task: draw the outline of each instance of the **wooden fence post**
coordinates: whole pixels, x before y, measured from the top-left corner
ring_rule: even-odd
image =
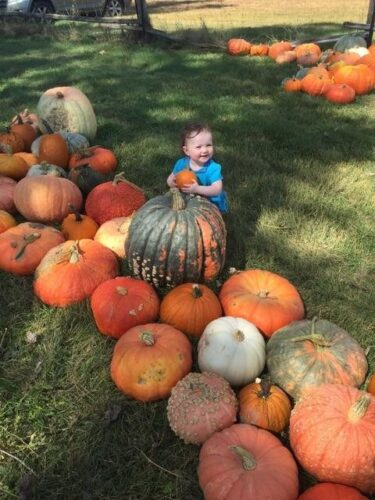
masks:
[[[148,14],[147,4],[146,0],[135,0],[135,4],[138,21],[139,26],[141,26],[144,38],[145,37],[146,38],[148,29],[151,29],[151,23],[150,18]]]
[[[375,0],[369,0],[369,3],[367,17],[367,24],[370,24],[371,22],[372,17],[375,4]]]

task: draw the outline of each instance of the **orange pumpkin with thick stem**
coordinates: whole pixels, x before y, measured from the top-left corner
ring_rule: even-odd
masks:
[[[118,217],[105,222],[101,225],[95,235],[94,239],[114,252],[119,258],[126,258],[125,247],[130,225],[134,214],[127,217]]]
[[[14,193],[14,200],[17,210],[28,220],[46,223],[47,222],[60,222],[69,214],[69,204],[73,205],[79,210],[82,204],[82,195],[78,187],[68,179],[46,175],[26,177],[17,183]]]
[[[168,325],[162,324],[150,323],[143,325],[135,326],[126,332],[116,343],[111,364],[111,377],[118,388],[125,394],[141,401],[153,401],[168,397],[176,383],[190,372],[192,364],[192,347],[190,342],[182,332]]]
[[[272,58],[272,59],[276,59],[278,55],[286,51],[292,51],[293,47],[291,43],[287,41],[279,41],[281,42],[276,42],[272,44],[269,48],[268,52],[268,56]]]
[[[8,212],[12,213],[16,212],[14,201],[14,193],[17,182],[13,179],[9,177],[3,176],[0,175],[0,209],[4,210]]]
[[[246,55],[250,53],[251,44],[247,41],[243,39],[230,39],[227,43],[227,50],[230,55]]]
[[[135,211],[139,209],[146,201],[144,191],[139,187],[125,179],[122,173],[116,175],[113,181],[105,182],[98,185],[91,190],[86,199],[85,208],[86,213],[96,221],[100,225],[107,221],[116,217],[130,216]]]
[[[111,173],[115,171],[117,166],[117,158],[111,150],[104,148],[100,146],[92,146],[86,150],[77,152],[72,154],[69,160],[69,169],[76,168],[80,166],[89,166],[94,170],[103,174]]]
[[[267,378],[258,379],[253,383],[249,384],[242,388],[239,394],[239,410],[240,422],[255,425],[261,428],[275,432],[280,432],[288,426],[292,407],[288,396],[282,389],[271,383]]]
[[[156,321],[158,317],[160,301],[158,296],[152,286],[143,280],[138,280],[128,277],[118,277],[104,282],[96,288],[91,298],[91,308],[97,328],[104,335],[118,339],[132,327]]]
[[[368,500],[368,498],[360,493],[357,489],[347,486],[339,484],[329,483],[319,483],[304,491],[298,498],[297,500]]]
[[[0,209],[0,234],[5,232],[8,229],[17,225],[17,223],[13,216],[11,214],[4,210]]]
[[[310,388],[294,408],[291,416],[289,432],[291,449],[304,470],[316,477],[319,481],[339,483],[356,488],[363,492],[375,492],[375,398],[368,393],[349,386],[337,384],[325,384],[318,387]]]
[[[175,178],[176,186],[180,189],[182,189],[185,185],[189,185],[195,182],[198,182],[195,173],[190,170],[186,169],[177,173],[176,177]]]
[[[24,159],[18,156],[11,154],[0,154],[0,175],[13,178],[17,180],[23,178],[26,174],[29,169],[28,165]]]
[[[95,241],[88,239],[83,239],[78,241],[69,240],[51,249],[43,258],[35,272],[34,292],[41,301],[50,306],[65,307],[83,300],[91,295],[98,285],[107,280],[115,277],[118,272],[118,263],[115,254]]]
[[[64,236],[67,240],[93,239],[97,231],[99,226],[93,219],[86,215],[80,214],[73,204],[69,204],[69,208],[72,213],[68,214],[63,220],[61,225],[61,229]]]
[[[277,274],[263,270],[254,269],[240,272],[230,277],[224,284],[220,292],[219,297],[226,316],[241,317],[253,323],[265,335],[269,337],[277,330],[293,321],[302,319],[304,315],[304,306],[301,298],[297,290],[288,280]]]
[[[357,65],[347,65],[339,67],[334,73],[334,79],[335,83],[342,84],[346,84],[353,88],[357,95],[363,95],[369,93],[374,87],[375,79],[375,75],[367,65],[363,64],[359,64]]]
[[[189,335],[196,337],[200,337],[208,323],[222,316],[222,308],[219,299],[211,289],[202,284],[184,283],[173,289],[163,298],[160,309],[160,318],[163,323],[169,324]]]
[[[40,162],[45,161],[48,163],[56,165],[65,168],[68,166],[69,156],[69,152],[67,144],[63,137],[57,133],[52,134],[46,134],[41,137],[39,147],[39,152],[38,157]]]
[[[198,475],[200,487],[203,491],[205,500],[259,500],[263,499],[282,500],[289,500],[296,499],[298,495],[298,471],[296,463],[291,453],[274,435],[267,431],[248,424],[235,424],[219,432],[214,433],[202,446],[199,457]]]
[[[0,236],[0,269],[12,273],[19,275],[29,275],[33,273],[46,253],[52,248],[64,242],[64,238],[61,232],[52,227],[37,223],[25,222],[9,229]]]

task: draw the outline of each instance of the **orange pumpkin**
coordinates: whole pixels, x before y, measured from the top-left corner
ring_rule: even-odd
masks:
[[[375,396],[375,374],[372,374],[370,377],[369,382],[368,380],[367,390],[369,393]]]
[[[327,59],[327,61],[331,64],[333,64],[337,62],[342,62],[349,65],[352,65],[357,63],[361,56],[355,53],[343,52],[332,52]]]
[[[339,104],[347,104],[351,103],[355,101],[355,92],[349,85],[343,84],[332,84],[325,93],[325,97],[328,101]]]
[[[269,47],[268,54],[272,59],[276,59],[278,55],[286,51],[292,51],[293,47],[291,43],[287,41],[279,41],[281,42],[276,42],[274,43]]]
[[[117,166],[117,158],[111,150],[98,146],[94,146],[83,151],[77,152],[72,154],[69,160],[69,169],[76,168],[80,166],[89,166],[94,170],[103,174],[111,173],[115,171]]]
[[[243,39],[229,39],[227,43],[227,50],[230,55],[245,55],[250,53],[251,44],[245,40]]]
[[[55,228],[41,224],[25,222],[9,229],[0,236],[0,269],[12,273],[19,275],[29,275],[33,273],[46,253],[52,248],[62,243],[64,240],[62,233]]]
[[[0,210],[0,234],[4,232],[8,229],[17,225],[17,223],[13,216],[6,211],[1,209]]]
[[[160,320],[164,323],[169,324],[189,335],[196,337],[200,337],[208,323],[222,316],[222,308],[219,299],[212,290],[205,285],[201,284],[184,283],[173,289],[163,298],[160,309]]]
[[[292,62],[296,60],[296,54],[294,50],[290,50],[292,51],[286,51],[281,53],[277,56],[275,60],[277,64],[281,64],[288,63]]]
[[[309,488],[303,493],[299,496],[297,500],[368,500],[368,498],[361,494],[357,489],[347,486],[339,484],[329,483],[319,483]]]
[[[301,91],[301,80],[294,77],[290,78],[287,78],[283,80],[282,85],[283,90],[287,92],[297,92]]]
[[[280,432],[288,426],[291,410],[291,404],[289,398],[283,390],[264,379],[256,379],[256,381],[242,388],[239,394],[239,403],[240,407],[239,411],[240,421],[247,424],[252,424],[267,430],[275,432]]]
[[[91,308],[97,328],[104,335],[110,336],[118,339],[132,327],[156,321],[158,317],[160,301],[158,296],[152,286],[143,280],[139,280],[128,277],[118,277],[104,282],[96,288],[91,298]]]
[[[309,68],[307,74],[313,74],[325,77],[330,77],[329,70],[328,70],[326,65],[324,64],[318,64],[320,65]]]
[[[373,56],[375,57],[375,43],[372,43],[368,48],[369,53]]]
[[[27,177],[18,182],[14,192],[14,202],[17,209],[25,218],[32,221],[45,222],[60,222],[69,214],[69,204],[73,205],[79,210],[82,204],[82,195],[78,187],[66,178],[43,175]]]
[[[127,331],[117,342],[113,354],[111,365],[111,377],[115,384],[123,393],[141,401],[152,401],[168,397],[176,383],[190,372],[192,364],[192,347],[190,342],[182,332],[168,325],[150,323],[144,325],[136,326]]]
[[[39,125],[38,124],[39,120],[38,116],[34,113],[32,113],[26,108],[11,119],[10,127],[17,124],[30,124],[34,129],[37,135],[40,133]]]
[[[266,56],[268,55],[269,47],[267,44],[255,44],[257,45],[252,45],[250,49],[250,55],[253,56]]]
[[[10,153],[10,154],[22,151],[24,151],[25,147],[23,139],[19,135],[12,132],[0,134],[0,152]]]
[[[296,499],[298,495],[298,472],[296,463],[290,451],[273,435],[269,432],[251,425],[243,424],[235,424],[219,432],[214,433],[202,446],[199,457],[198,478],[206,500],[255,500],[268,499],[287,500]]]
[[[300,55],[296,60],[298,65],[306,67],[313,66],[319,61],[320,57],[320,56],[314,53],[307,52],[307,53]]]
[[[17,182],[15,180],[5,176],[0,176],[0,209],[7,211],[12,213],[16,211],[14,203],[14,193]]]
[[[298,45],[294,48],[297,58],[298,58],[308,53],[311,54],[315,54],[319,57],[321,55],[321,51],[320,46],[314,43],[303,43],[299,45]]]
[[[70,204],[69,207],[72,212],[65,217],[62,222],[61,227],[62,232],[66,240],[93,239],[99,227],[97,223],[91,218],[89,216],[80,214],[78,210],[74,206]]]
[[[134,214],[127,217],[118,217],[105,222],[101,225],[95,235],[94,239],[114,252],[119,258],[126,258],[125,246],[130,225]]]
[[[13,157],[20,158],[25,161],[28,166],[29,167],[30,167],[39,163],[38,157],[33,154],[34,153],[22,152],[17,152],[19,153],[14,153]]]
[[[375,398],[368,393],[349,386],[337,384],[325,384],[306,391],[303,398],[295,406],[290,419],[290,445],[298,461],[305,471],[314,476],[320,481],[332,482],[342,484],[356,488],[364,492],[375,492]]]
[[[311,73],[305,76],[301,81],[301,90],[312,96],[316,96],[323,95],[333,83],[330,77],[313,74]]]
[[[83,239],[78,241],[69,240],[52,248],[43,258],[35,271],[34,292],[41,301],[50,306],[65,307],[89,297],[99,284],[116,276],[118,272],[118,263],[115,254],[95,241],[88,239]]]
[[[46,134],[41,137],[39,145],[39,153],[38,157],[40,162],[45,161],[48,163],[56,165],[65,168],[68,166],[69,156],[69,152],[67,144],[63,137],[57,133],[52,134]]]
[[[176,186],[180,189],[182,189],[185,185],[189,185],[195,182],[196,183],[198,182],[195,173],[192,171],[187,169],[181,170],[183,171],[178,172],[175,178]]]
[[[352,87],[357,95],[361,95],[369,93],[374,87],[375,80],[375,76],[369,67],[364,64],[359,64],[357,65],[346,65],[339,68],[335,71],[334,76],[335,83],[343,84],[344,83]]]
[[[304,306],[301,298],[296,288],[286,279],[274,273],[267,271],[254,269],[241,272],[230,277],[224,284],[219,295],[225,315],[244,318],[253,323],[265,335],[269,337],[277,330],[293,321],[302,319],[304,315]]]
[[[26,162],[22,157],[16,156],[12,154],[0,154],[0,175],[12,178],[17,180],[23,178],[26,174],[29,168],[28,164]]]
[[[375,55],[368,54],[359,58],[357,62],[354,64],[364,64],[370,68],[374,73],[375,71]]]
[[[24,143],[24,150],[29,153],[31,146],[32,142],[36,139],[37,133],[35,129],[31,124],[27,123],[21,123],[23,122],[14,124],[10,126],[10,131],[20,136]]]

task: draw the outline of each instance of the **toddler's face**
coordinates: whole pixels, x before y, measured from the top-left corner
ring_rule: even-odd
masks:
[[[212,134],[208,131],[204,130],[192,138],[187,138],[185,144],[183,148],[184,153],[194,162],[199,166],[203,166],[213,155],[213,145]]]

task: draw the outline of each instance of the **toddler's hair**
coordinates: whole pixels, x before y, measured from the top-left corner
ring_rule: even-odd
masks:
[[[181,133],[181,142],[180,144],[181,148],[186,145],[186,140],[189,139],[193,138],[203,131],[207,131],[211,133],[212,132],[210,128],[207,124],[199,122],[191,122],[186,124]]]

